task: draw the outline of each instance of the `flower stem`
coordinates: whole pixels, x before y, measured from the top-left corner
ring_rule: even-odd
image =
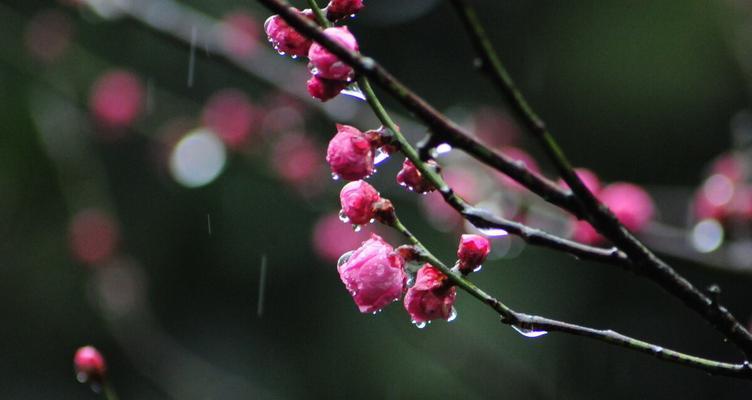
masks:
[[[327,28],[331,26],[330,22],[327,19],[322,10],[319,6],[316,0],[307,0],[308,3],[315,16],[317,21],[322,27]]]

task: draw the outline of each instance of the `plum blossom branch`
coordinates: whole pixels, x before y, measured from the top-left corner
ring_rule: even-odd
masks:
[[[625,228],[619,220],[586,186],[577,174],[544,122],[535,112],[521,93],[495,51],[475,11],[466,0],[451,0],[466,29],[481,60],[481,67],[491,78],[524,125],[539,141],[563,179],[569,186],[585,211],[587,218],[597,230],[624,251],[635,264],[637,273],[647,276],[699,314],[743,351],[748,358],[752,357],[752,336],[727,309],[704,294],[657,256]]]
[[[367,100],[382,124],[392,132],[399,148],[421,173],[442,196],[447,203],[467,220],[480,229],[501,229],[520,237],[530,244],[539,245],[557,250],[563,251],[583,259],[613,263],[625,267],[629,267],[629,261],[624,253],[615,248],[606,249],[586,245],[559,237],[514,221],[509,220],[496,216],[485,210],[471,206],[451,189],[436,170],[423,161],[417,151],[406,139],[399,128],[390,117],[374,92],[367,78],[360,77],[359,84]]]
[[[666,348],[621,334],[612,330],[600,330],[534,315],[530,315],[516,311],[481,289],[460,274],[451,269],[436,257],[403,225],[396,216],[389,225],[406,237],[412,244],[418,248],[418,258],[433,265],[448,277],[451,282],[496,311],[501,317],[502,322],[529,334],[537,334],[541,335],[547,332],[560,332],[589,338],[650,355],[662,360],[702,370],[712,374],[752,380],[752,366],[747,362],[736,364],[722,362],[691,355]]]
[[[440,140],[465,151],[479,160],[505,173],[544,199],[571,212],[579,218],[587,218],[608,238],[629,255],[635,266],[634,270],[650,278],[699,314],[740,348],[749,358],[752,353],[752,336],[727,309],[705,295],[655,255],[625,229],[612,213],[593,196],[576,175],[550,134],[541,136],[551,156],[560,163],[558,167],[566,182],[573,188],[574,194],[559,188],[554,183],[531,172],[522,165],[492,151],[475,140],[470,135],[423,100],[372,59],[350,50],[325,35],[315,24],[296,14],[285,0],[258,0],[302,34],[317,42],[359,72],[378,83],[424,122]],[[544,132],[548,132],[544,125],[540,125]]]
[[[427,125],[435,136],[433,143],[449,143],[454,147],[464,151],[488,165],[506,174],[547,201],[569,211],[582,219],[586,216],[574,195],[537,173],[531,171],[522,164],[500,153],[494,152],[476,140],[465,130],[439,112],[402,83],[373,59],[350,50],[336,41],[324,34],[317,24],[297,14],[287,1],[283,0],[257,0],[277,14],[300,33],[318,43],[335,55],[342,61],[378,84],[386,90]]]

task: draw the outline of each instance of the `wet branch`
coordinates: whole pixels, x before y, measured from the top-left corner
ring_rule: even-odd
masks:
[[[481,66],[507,100],[517,117],[541,144],[563,179],[569,186],[582,206],[587,218],[599,232],[627,254],[637,267],[636,272],[650,278],[699,314],[743,351],[748,358],[752,357],[752,336],[725,307],[712,300],[693,285],[657,256],[625,228],[612,212],[595,197],[576,174],[571,164],[542,119],[534,111],[519,90],[496,53],[475,11],[466,0],[450,0],[462,21],[481,60]]]
[[[522,332],[536,333],[540,335],[550,332],[560,332],[589,338],[653,356],[661,360],[705,371],[712,374],[744,379],[752,379],[752,368],[748,362],[737,364],[727,363],[699,357],[669,349],[621,334],[612,330],[603,330],[582,326],[538,316],[525,314],[514,310],[481,289],[461,275],[453,271],[432,254],[401,222],[399,218],[395,219],[391,226],[405,236],[418,250],[421,260],[429,263],[442,271],[448,277],[451,282],[496,311],[501,317],[503,323],[514,327]]]

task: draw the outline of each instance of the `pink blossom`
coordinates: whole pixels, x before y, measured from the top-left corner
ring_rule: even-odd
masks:
[[[335,55],[330,52],[324,47],[317,43],[313,43],[309,49],[308,56],[315,75],[323,78],[344,81],[349,81],[353,72],[352,68],[343,62]],[[324,30],[324,33],[331,39],[337,42],[349,50],[357,52],[359,49],[356,39],[350,32],[347,27],[332,27]]]
[[[448,285],[447,278],[440,270],[426,263],[417,273],[415,284],[407,291],[404,300],[404,306],[414,322],[418,323],[422,323],[437,319],[449,319],[452,313],[452,309],[456,296],[456,287]]]
[[[328,147],[326,159],[333,173],[346,180],[357,180],[362,179],[370,175],[374,172],[374,155],[372,146],[365,134],[352,126],[337,124],[337,133],[331,140]]]
[[[79,261],[91,265],[100,264],[111,258],[115,251],[119,238],[119,232],[117,224],[113,217],[104,211],[97,209],[86,209],[74,215],[69,227],[68,238],[71,251],[74,257]]]
[[[380,310],[387,305],[399,299],[403,292],[406,282],[406,275],[403,269],[404,261],[394,249],[379,236],[373,234],[370,239],[364,242],[343,262],[337,268],[341,279],[352,296],[361,313],[372,313]]]
[[[516,147],[509,146],[502,148],[501,153],[511,159],[522,164],[530,171],[536,173],[540,173],[540,169],[535,159],[523,150]],[[525,190],[523,186],[511,178],[504,174],[500,174],[500,179],[502,184],[515,191],[521,191]]]
[[[202,118],[203,123],[213,131],[229,147],[233,149],[237,149],[243,146],[248,140],[257,119],[257,112],[247,96],[239,90],[230,88],[219,91],[212,95],[203,109]]]
[[[73,34],[73,27],[69,18],[65,13],[53,9],[49,9],[41,12],[32,17],[25,29],[24,38],[24,42],[27,50],[33,57],[41,61],[48,63],[52,62],[60,58],[65,52],[69,48]]]
[[[733,153],[726,153],[715,159],[711,167],[711,174],[722,174],[732,181],[735,182],[743,181],[745,178],[745,169],[744,162],[741,157],[739,157]]]
[[[106,364],[104,358],[98,350],[92,346],[85,346],[78,349],[75,354],[73,359],[74,367],[78,380],[83,383],[89,382],[100,383],[105,379],[106,373]]]
[[[323,102],[327,101],[337,96],[341,91],[347,87],[348,83],[347,81],[343,81],[326,79],[316,76],[312,76],[307,82],[307,92],[313,97]]]
[[[340,194],[340,199],[343,213],[346,215],[350,223],[357,225],[363,225],[369,223],[375,216],[374,203],[382,199],[374,187],[362,180],[350,182],[343,187]]]
[[[89,99],[89,105],[95,117],[108,128],[123,128],[132,124],[139,115],[142,110],[144,90],[140,81],[133,73],[123,70],[110,70],[99,77],[92,87]]]
[[[353,15],[360,11],[364,7],[363,0],[332,0],[326,8],[326,13],[327,19],[334,21]]]
[[[294,57],[303,56],[307,55],[312,43],[311,40],[302,35],[289,25],[278,15],[273,15],[266,20],[264,24],[264,28],[269,40],[277,51],[281,54],[288,54]],[[296,13],[309,18],[313,20],[314,16],[310,9],[302,11],[295,9]]]
[[[628,229],[632,231],[639,232],[652,219],[654,212],[654,205],[652,199],[646,191],[637,185],[621,182],[617,182],[604,187],[601,191],[599,196],[602,202],[611,209],[616,216],[624,225]]]
[[[229,14],[225,15],[221,23],[220,32],[220,40],[224,49],[231,54],[237,57],[251,57],[258,49],[258,40],[259,24],[253,15],[245,11],[236,11]]]
[[[576,174],[587,188],[591,191],[590,192],[597,196],[601,188],[601,184],[600,180],[596,174],[592,171],[588,169],[584,168],[576,168],[575,171]],[[568,184],[562,180],[559,180],[559,185],[563,187],[569,188]]]
[[[482,236],[473,234],[462,234],[457,252],[457,256],[459,261],[459,269],[464,273],[469,273],[478,267],[483,263],[490,252],[491,248],[488,239]]]
[[[418,193],[426,193],[435,190],[434,186],[423,177],[421,173],[409,159],[405,159],[402,168],[398,173],[396,179],[399,184],[408,188]],[[437,164],[433,161],[428,161],[434,166]]]

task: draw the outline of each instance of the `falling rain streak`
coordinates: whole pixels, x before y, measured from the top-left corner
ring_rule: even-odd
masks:
[[[197,35],[197,30],[195,26],[193,26],[191,32],[190,52],[188,69],[187,84],[188,88],[193,87],[194,78],[195,60],[196,45]]]
[[[211,221],[211,217],[209,213],[207,213],[207,222],[208,234],[211,235],[212,235],[212,228]]]
[[[259,318],[263,315],[264,305],[265,284],[266,280],[267,270],[267,256],[263,255],[261,259],[261,263],[259,281],[258,299],[257,306],[257,315]]]

